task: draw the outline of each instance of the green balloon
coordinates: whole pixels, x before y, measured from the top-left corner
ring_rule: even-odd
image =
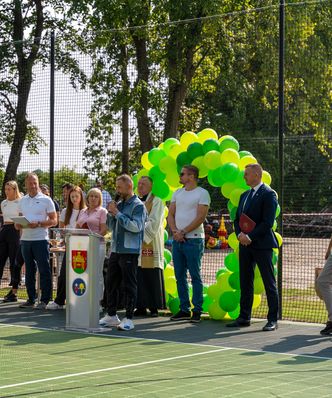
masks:
[[[234,149],[237,151],[238,151],[240,146],[239,145],[238,141],[233,137],[229,136],[221,141],[219,149],[221,153],[222,152],[226,149]]]
[[[152,165],[158,165],[161,159],[165,157],[166,155],[166,153],[162,150],[158,148],[154,148],[150,150],[148,154],[148,159]]]
[[[202,156],[204,155],[203,148],[202,144],[201,144],[198,142],[194,142],[188,146],[187,151],[189,157],[191,161],[200,156]]]
[[[212,304],[213,300],[213,299],[206,294],[203,294],[203,303],[202,308],[204,312],[208,312],[209,305]]]
[[[239,272],[235,272],[231,274],[229,278],[229,283],[231,287],[235,290],[239,290],[240,288],[240,283]]]
[[[278,260],[278,256],[273,250],[272,255],[272,261],[273,265],[276,265]]]
[[[175,138],[169,138],[165,140],[163,147],[163,149],[168,156],[171,147],[176,144],[180,144],[179,140],[178,140]]]
[[[171,262],[172,258],[172,254],[168,249],[164,249],[164,257],[167,262],[167,264]]]
[[[219,142],[217,140],[211,139],[207,139],[203,144],[203,153],[205,154],[211,151],[215,151],[219,152]]]
[[[188,154],[188,152],[182,152],[177,156],[176,161],[176,162],[180,169],[185,165],[187,165],[191,163],[191,159]]]
[[[192,162],[192,165],[196,166],[199,170],[199,178],[207,177],[209,170],[206,166],[204,162],[204,157],[202,156],[198,156],[200,157],[196,157]]]
[[[225,257],[224,262],[225,267],[230,271],[234,273],[237,273],[239,270],[239,261],[238,257],[235,252],[231,253],[230,253]]]
[[[227,312],[229,312],[234,311],[237,307],[239,303],[239,301],[237,296],[235,292],[231,291],[226,291],[220,296],[219,301],[219,305],[221,309]]]
[[[238,305],[236,309],[234,311],[230,311],[228,314],[230,318],[235,320],[236,319],[239,317],[240,311],[240,305]]]
[[[222,167],[224,166],[221,166],[217,168],[208,173],[209,176],[210,174],[212,181],[216,184],[215,186],[221,187],[222,185],[225,181],[223,177],[222,171]]]
[[[180,301],[178,297],[170,299],[168,304],[170,311],[173,313],[171,314],[175,314],[179,311],[180,307]]]
[[[233,182],[237,177],[239,173],[239,169],[237,165],[234,163],[227,163],[223,165],[222,165],[220,169],[220,172],[224,181],[227,182]]]
[[[239,171],[238,175],[234,181],[234,184],[239,188],[244,189],[246,190],[250,188],[246,183],[246,181],[244,179],[244,170],[240,170],[242,171]]]
[[[244,157],[245,156],[254,156],[248,151],[239,151],[240,158]]]
[[[164,180],[164,179],[166,176],[160,169],[158,166],[153,166],[149,171],[149,177],[155,182],[157,180]]]
[[[275,218],[276,218],[280,215],[281,209],[279,203],[277,206]]]
[[[210,185],[214,187],[218,187],[219,186],[217,182],[215,181],[214,172],[216,170],[210,170],[208,173],[208,174],[207,178]]]
[[[229,214],[230,214],[230,217],[231,221],[234,221],[236,217],[237,209],[237,207],[233,207]]]
[[[162,199],[166,198],[169,194],[170,190],[169,187],[164,181],[160,180],[157,179],[154,183],[152,187],[152,194]]]
[[[265,289],[264,284],[262,278],[259,277],[254,279],[254,294],[261,294],[263,293]]]
[[[168,234],[167,230],[164,230],[164,242],[165,244],[168,239]]]
[[[231,210],[235,207],[230,200],[227,202],[227,207],[229,212],[231,212]]]
[[[222,275],[224,273],[228,271],[224,268],[220,268],[216,273],[216,279],[218,279],[218,277]]]

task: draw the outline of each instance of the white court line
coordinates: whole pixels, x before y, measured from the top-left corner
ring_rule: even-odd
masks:
[[[95,374],[98,373],[111,371],[142,366],[159,363],[175,360],[194,357],[197,356],[211,354],[217,352],[228,350],[228,348],[219,348],[221,349],[216,349],[198,353],[189,354],[167,358],[165,358],[132,364],[123,365],[107,368],[98,369],[94,370],[70,374],[35,380],[24,382],[8,385],[0,386],[0,389],[12,388],[15,387],[24,386],[32,384],[41,383],[75,377],[85,375]]]
[[[121,335],[117,335],[106,333],[100,333],[86,332],[75,330],[70,330],[55,328],[50,328],[25,325],[7,324],[0,324],[4,326],[11,327],[28,328],[28,329],[49,331],[56,332],[75,333],[94,336],[100,336],[120,339],[137,340],[167,343],[183,345],[188,345],[202,347],[213,347],[218,349],[222,348],[226,350],[231,350],[249,352],[272,354],[277,355],[295,357],[300,357],[314,359],[318,359],[327,361],[331,361],[332,357],[327,357],[315,355],[307,354],[288,353],[269,350],[252,349],[248,349],[241,347],[229,347],[213,344],[205,343],[192,343],[181,341],[175,341],[164,339],[148,338],[135,336]],[[325,341],[327,337],[329,337],[332,341],[331,336],[322,337],[317,336],[320,340]],[[304,323],[299,323],[303,326]]]

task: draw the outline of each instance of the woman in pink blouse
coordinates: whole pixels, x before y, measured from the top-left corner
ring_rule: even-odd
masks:
[[[86,198],[87,206],[88,207],[82,210],[78,218],[76,227],[81,228],[88,229],[103,236],[106,234],[107,230],[106,222],[107,216],[107,210],[101,206],[102,202],[102,194],[100,190],[96,188],[93,188],[88,191]]]
[[[77,228],[89,229],[91,231],[103,236],[107,233],[106,218],[107,220],[107,210],[102,207],[102,195],[101,191],[97,188],[92,188],[87,192],[86,200],[87,208],[83,209],[80,214],[77,220]],[[103,269],[106,251],[105,248],[105,243],[104,239],[100,239],[99,252],[98,260],[96,266],[98,267],[99,277],[100,282],[99,285],[99,296],[101,300],[103,297],[104,282],[103,279]]]

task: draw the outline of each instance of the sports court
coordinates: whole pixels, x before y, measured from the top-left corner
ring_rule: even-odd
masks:
[[[330,397],[332,385],[332,358],[331,337],[320,337],[319,332],[321,325],[281,322],[277,332],[260,332],[265,320],[255,320],[250,328],[231,330],[225,326],[225,322],[204,320],[199,325],[186,322],[169,322],[166,316],[155,318],[138,318],[135,322],[136,328],[128,333],[108,329],[97,333],[85,333],[63,330],[65,323],[65,311],[51,312],[19,309],[17,304],[2,304],[0,310],[0,356],[1,360],[0,397],[7,397],[192,397],[196,396],[215,397]]]

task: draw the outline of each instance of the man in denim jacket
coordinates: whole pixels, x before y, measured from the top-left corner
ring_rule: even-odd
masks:
[[[135,327],[132,320],[137,298],[137,275],[138,259],[141,249],[143,238],[145,222],[147,218],[146,210],[144,205],[133,192],[133,182],[129,176],[124,174],[120,176],[116,179],[116,188],[117,194],[122,199],[117,203],[113,200],[108,206],[107,226],[112,232],[111,255],[109,261],[106,278],[107,302],[107,314],[98,322],[103,326],[116,326],[121,330],[130,330]],[[121,322],[116,313],[118,302],[118,291],[122,281],[126,300],[126,315]]]

